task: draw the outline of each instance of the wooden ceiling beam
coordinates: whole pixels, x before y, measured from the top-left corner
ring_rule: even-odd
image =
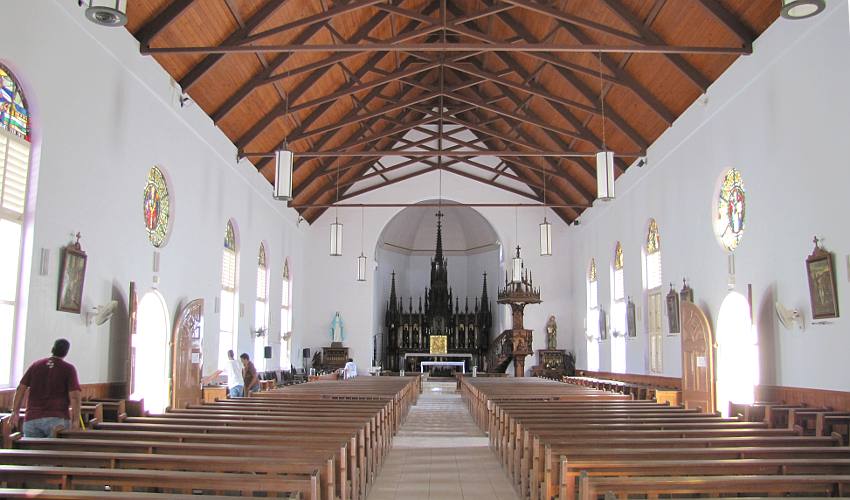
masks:
[[[332,103],[337,100],[351,95],[378,87],[387,85],[400,79],[416,75],[437,67],[437,63],[421,66],[394,73],[387,77],[377,79],[358,85],[350,85],[344,82],[338,91],[303,103],[293,105],[286,102],[280,103],[262,118],[256,122],[254,126],[235,142],[238,149],[242,149],[252,141],[277,119],[299,111],[327,103]],[[374,64],[364,64],[358,72],[367,73]],[[309,85],[303,87],[307,89],[312,86],[314,82],[310,81]],[[381,53],[380,59],[387,55]]]
[[[751,47],[752,43],[755,39],[757,35],[736,16],[730,12],[717,0],[697,0],[704,8],[727,28],[737,36],[740,41],[748,47]]]
[[[622,20],[638,31],[643,39],[652,44],[665,44],[666,42],[646,25],[642,22],[626,7],[618,1],[612,0],[603,0],[604,4]],[[679,54],[664,54],[665,58],[702,93],[705,93],[710,83],[708,79],[696,68],[692,65]]]
[[[250,17],[243,27],[236,30],[224,40],[223,44],[227,45],[236,43],[249,35],[261,24],[276,12],[285,2],[278,0],[268,0],[259,10]],[[218,62],[224,57],[224,54],[209,54],[196,64],[180,79],[179,84],[183,92],[188,92],[190,88]]]
[[[543,15],[547,19],[555,19],[568,24],[590,29],[625,40],[642,45],[648,42],[643,37],[619,30],[610,26],[579,17],[562,11],[556,8],[532,2],[528,0],[501,0],[502,2],[514,5],[523,9]]]
[[[144,25],[135,33],[135,37],[139,40],[141,50],[149,46],[153,39],[173,22],[193,4],[194,0],[174,0],[165,8]]]
[[[471,98],[454,92],[448,91],[443,93],[445,97],[489,111],[515,120],[521,122],[565,136],[578,139],[592,143],[585,133],[578,131],[568,130],[548,124],[544,120],[520,115],[493,105],[489,105],[483,99]]]
[[[539,141],[533,136],[529,134],[519,126],[514,126],[511,122],[506,122],[514,134],[518,134],[525,140],[530,142],[539,144]],[[595,196],[576,181],[564,179],[570,184],[570,186],[582,195],[589,202],[596,198]],[[556,145],[562,148],[567,152],[573,149],[556,134],[547,131],[547,134]],[[515,104],[518,110],[521,105],[520,101],[514,95],[507,95]],[[560,163],[547,158],[547,161],[556,171]],[[582,162],[580,158],[573,162],[586,169],[586,163]],[[477,117],[481,118],[476,109],[471,112]],[[543,148],[545,146],[541,145],[539,147]]]
[[[588,43],[571,44],[549,43],[519,43],[501,42],[492,44],[470,43],[415,43],[395,44],[379,41],[370,43],[328,44],[286,44],[264,45],[190,46],[150,47],[142,50],[145,55],[169,54],[262,53],[327,53],[354,52],[358,53],[391,51],[402,52],[432,52],[437,53],[460,52],[495,52],[588,53],[690,54],[711,55],[750,55],[751,49],[740,47],[699,46],[685,45],[621,45]],[[430,28],[433,32],[442,29],[438,24]]]
[[[347,14],[388,0],[355,0],[348,3],[333,7],[325,11],[273,28],[245,37],[239,41],[239,45],[251,44],[263,39],[289,31],[310,26],[321,25],[325,22],[342,15]]]
[[[599,115],[602,112],[598,106],[584,104],[573,100],[562,98],[549,92],[543,87],[530,82],[526,84],[519,83],[478,68],[469,63],[464,64],[447,64],[444,66],[458,71],[482,78],[492,82],[501,84],[548,101],[584,111],[585,112]]]

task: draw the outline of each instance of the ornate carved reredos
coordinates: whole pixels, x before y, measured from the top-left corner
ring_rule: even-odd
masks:
[[[470,364],[482,367],[488,349],[492,322],[492,313],[487,291],[487,277],[484,273],[481,297],[474,297],[471,304],[468,296],[461,302],[448,286],[448,263],[443,254],[441,212],[437,212],[436,252],[431,262],[430,283],[424,294],[415,301],[412,296],[406,301],[396,295],[395,272],[392,273],[390,294],[385,314],[386,335],[383,339],[383,354],[382,365],[385,369],[396,371],[402,368],[401,360],[406,353],[429,353],[431,336],[446,336],[448,354],[471,354]]]

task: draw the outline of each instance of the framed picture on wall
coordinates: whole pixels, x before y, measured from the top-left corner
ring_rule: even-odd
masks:
[[[87,260],[87,254],[82,250],[79,242],[80,234],[76,233],[76,243],[70,244],[63,248],[61,269],[58,293],[57,308],[60,311],[81,313],[82,296]]]
[[[835,318],[839,316],[837,293],[832,255],[820,246],[819,239],[814,238],[815,246],[812,254],[807,257],[806,265],[813,319]]]
[[[636,316],[636,307],[634,303],[630,296],[626,308],[626,313],[627,317],[626,319],[627,337],[637,337]]]
[[[679,296],[674,289],[672,284],[666,298],[669,332],[670,335],[681,334],[679,310]]]

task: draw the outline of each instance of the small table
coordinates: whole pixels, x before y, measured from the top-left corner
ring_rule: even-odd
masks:
[[[462,373],[466,374],[465,373],[465,362],[447,361],[423,361],[420,365],[420,373],[424,373],[424,366],[457,366],[461,367]]]

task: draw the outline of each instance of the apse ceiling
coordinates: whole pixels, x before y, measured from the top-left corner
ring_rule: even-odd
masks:
[[[266,178],[274,182],[273,152],[285,145],[295,153],[293,206],[311,223],[332,204],[437,170],[482,182],[541,204],[544,200],[569,223],[596,199],[595,153],[604,148],[615,152],[616,175],[620,175],[738,57],[752,53],[752,42],[779,16],[777,0],[287,0],[136,0],[128,3],[128,30],[140,41],[142,53],[154,57]]]

